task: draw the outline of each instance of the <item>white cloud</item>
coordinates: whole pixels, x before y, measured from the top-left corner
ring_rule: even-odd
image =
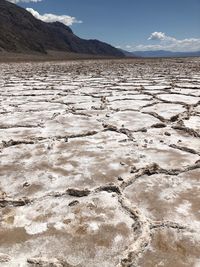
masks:
[[[164,50],[178,52],[185,52],[200,51],[200,38],[177,39],[174,37],[166,35],[164,32],[153,32],[151,34],[147,40],[151,42],[150,44],[143,44],[127,46],[129,51],[138,51],[142,50],[146,51],[153,50]],[[152,43],[152,40],[153,41],[157,43]]]
[[[40,2],[43,0],[8,0],[9,2],[13,3],[17,4],[15,3],[24,2],[26,3],[31,2]]]
[[[164,40],[166,37],[165,33],[161,32],[153,32],[148,39],[149,40]]]
[[[36,18],[45,22],[55,22],[57,21],[62,23],[68,26],[70,26],[74,23],[81,23],[83,22],[78,20],[74,17],[73,17],[66,15],[61,15],[49,14],[47,13],[43,15],[39,14],[38,12],[31,8],[26,8],[26,10],[32,14]]]
[[[161,32],[153,32],[148,39],[149,40],[158,41],[165,42],[163,41],[168,42],[175,42],[176,40],[176,38],[169,36],[168,37],[165,33]]]

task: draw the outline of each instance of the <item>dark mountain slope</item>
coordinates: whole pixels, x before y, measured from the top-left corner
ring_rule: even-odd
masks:
[[[41,21],[37,19],[24,9],[16,5],[11,3],[4,0],[0,0],[0,50],[11,52],[18,52],[25,53],[33,51],[45,53],[49,50],[72,52],[85,54],[102,55],[106,56],[123,57],[124,55],[122,52],[108,44],[101,42],[97,40],[85,40],[80,38],[75,35],[69,27],[63,24],[58,22],[52,23],[46,23]]]
[[[122,49],[118,49],[127,57],[132,58],[140,57],[138,56],[137,56],[132,52],[127,51]]]

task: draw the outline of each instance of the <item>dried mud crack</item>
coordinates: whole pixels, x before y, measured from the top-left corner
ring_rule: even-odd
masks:
[[[22,267],[35,266],[75,267],[153,267],[157,266],[172,267],[197,267],[199,263],[200,219],[199,207],[200,173],[200,94],[200,76],[198,72],[200,62],[198,58],[187,59],[176,59],[146,60],[112,60],[53,63],[23,63],[1,64],[0,87],[1,92],[0,101],[0,222],[0,266]]]

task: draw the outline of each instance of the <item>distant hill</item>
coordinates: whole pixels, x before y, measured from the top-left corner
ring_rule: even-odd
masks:
[[[0,0],[0,51],[12,52],[14,53],[18,52],[22,53],[39,52],[45,54],[48,50],[63,51],[76,53],[97,55],[119,57],[124,57],[123,53],[109,44],[95,40],[86,40],[82,39],[75,35],[69,27],[59,22],[50,23],[46,23],[37,19],[30,13],[24,9],[16,5],[11,3],[4,0]]]
[[[136,51],[130,52],[134,55],[141,57],[199,57],[200,55],[200,51],[196,52],[175,52],[162,50],[158,50],[156,51]]]
[[[122,49],[118,49],[127,57],[133,58],[137,57],[141,57],[136,55],[135,56],[134,52],[130,52]]]

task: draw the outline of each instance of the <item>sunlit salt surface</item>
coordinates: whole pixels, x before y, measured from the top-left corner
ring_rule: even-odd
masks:
[[[0,64],[0,203],[0,267],[62,266],[79,267],[123,267],[127,266],[148,267],[162,266],[167,267],[198,267],[200,251],[199,245],[200,239],[200,181],[200,101],[200,60],[193,58],[179,61],[175,59],[147,60],[140,59],[130,60],[112,60],[33,63]]]

